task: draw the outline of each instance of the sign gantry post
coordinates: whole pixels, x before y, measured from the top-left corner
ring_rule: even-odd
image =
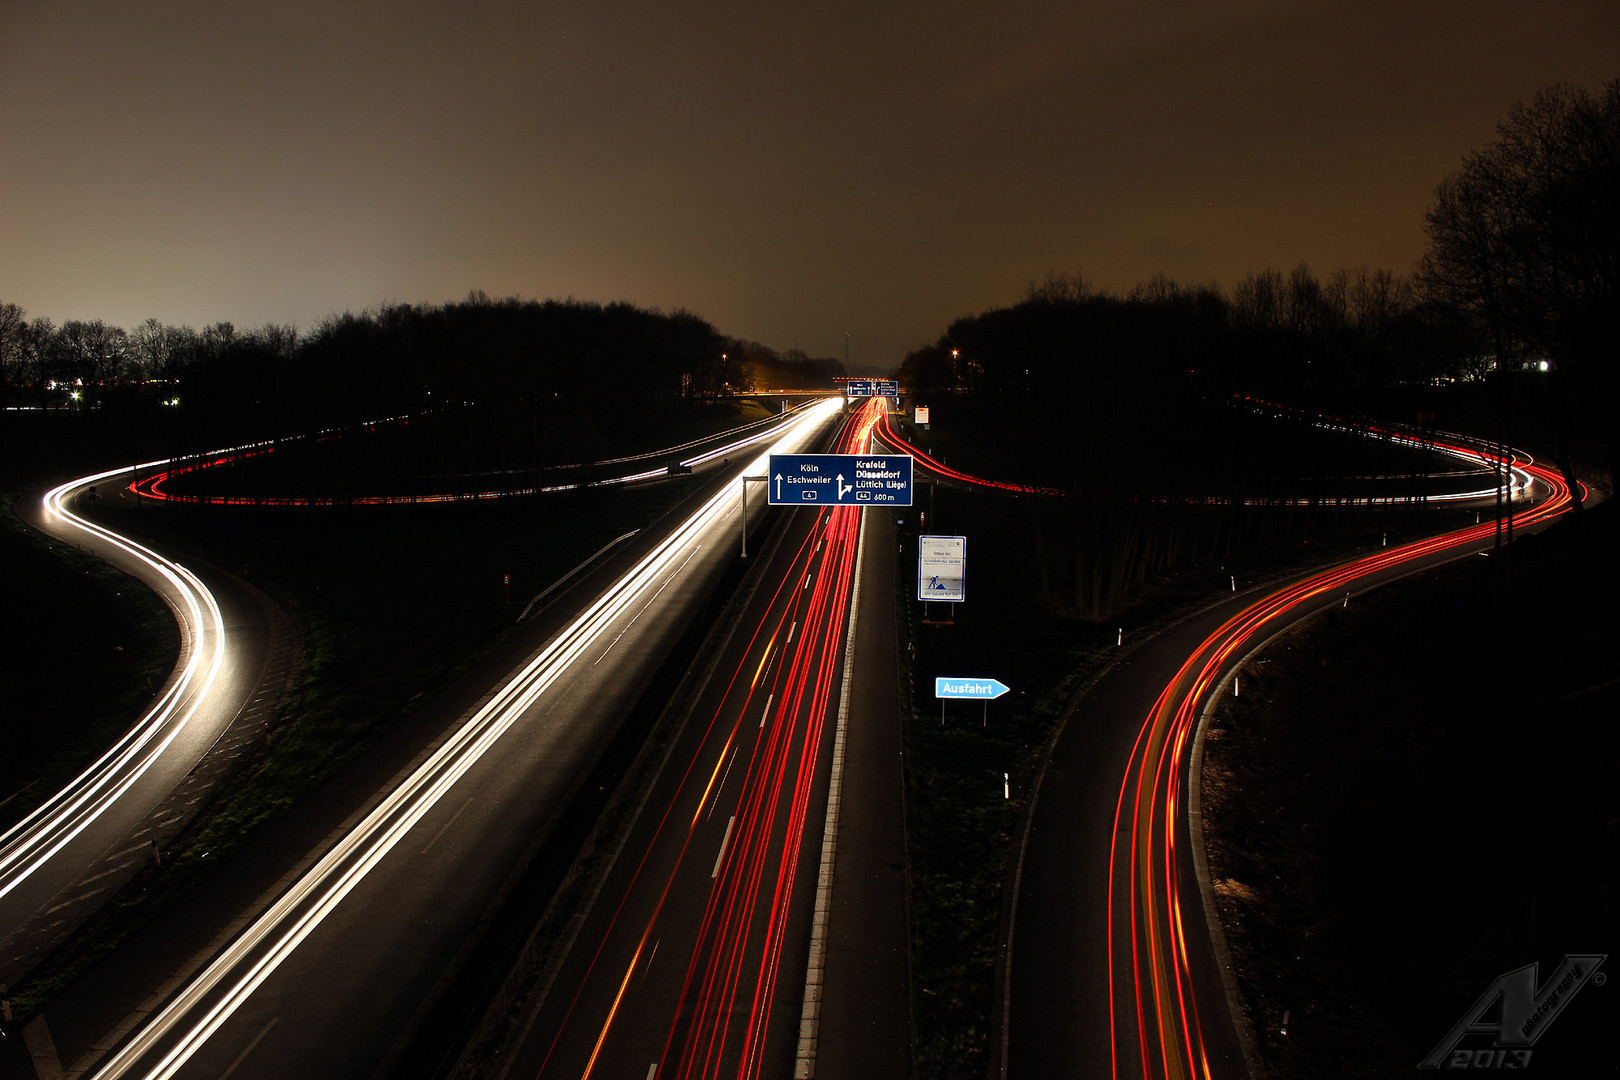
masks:
[[[768,476],[742,476],[741,481],[741,502],[742,506],[741,523],[741,557],[745,559],[748,557],[747,546],[747,521],[748,517],[747,502],[747,491],[749,482],[759,482],[769,480]]]

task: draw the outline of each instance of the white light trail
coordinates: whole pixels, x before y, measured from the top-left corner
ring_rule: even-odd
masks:
[[[50,490],[42,500],[47,514],[72,524],[95,541],[120,550],[148,566],[173,587],[183,662],[154,706],[99,759],[55,795],[0,836],[0,898],[11,893],[93,823],[146,774],[194,717],[220,673],[226,648],[223,619],[214,596],[194,573],[144,546],[68,510],[67,499],[93,484],[174,464],[181,459],[165,459],[82,477]],[[768,439],[784,437],[780,417],[774,416],[733,430],[744,437],[681,462],[689,467],[731,454]],[[276,446],[272,439],[195,455],[204,458],[235,455]],[[676,447],[596,464],[612,464],[687,449],[710,441],[702,438]],[[626,483],[666,475],[663,468],[598,482],[604,484]],[[570,483],[543,490],[560,492],[581,486]],[[341,429],[324,429],[317,436],[339,434]],[[796,409],[807,414],[825,402]],[[363,424],[369,428],[398,418]]]
[[[77,479],[53,489],[42,500],[47,514],[71,524],[97,542],[115,548],[140,561],[169,583],[179,601],[176,610],[182,637],[183,662],[154,706],[96,762],[0,837],[0,898],[12,892],[99,818],[143,776],[192,720],[218,677],[224,658],[225,635],[222,615],[213,595],[194,573],[139,544],[70,511],[65,504],[69,496],[90,485],[128,471],[119,469]]]
[[[520,670],[450,738],[311,868],[105,1063],[96,1076],[100,1080],[136,1074],[155,1080],[171,1078],[329,914],[567,669],[619,620],[709,529],[722,527],[732,504],[741,496],[741,476],[717,493],[610,588]],[[778,434],[779,441],[741,472],[745,476],[766,468],[769,453],[797,450],[842,403],[836,398],[815,405]],[[144,1059],[159,1055],[146,1071],[138,1072]]]

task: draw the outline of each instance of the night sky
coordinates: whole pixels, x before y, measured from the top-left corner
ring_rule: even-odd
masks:
[[[492,296],[563,297],[693,310],[729,334],[841,359],[848,333],[852,368],[890,368],[957,317],[1016,301],[1030,282],[1060,269],[1119,292],[1160,270],[1181,281],[1231,284],[1248,269],[1371,265],[1408,273],[1423,250],[1422,217],[1435,184],[1485,141],[1510,104],[1557,80],[1592,88],[1620,74],[1620,4],[1613,0],[1484,0],[1371,2],[719,3],[149,3],[0,0],[0,299],[53,319],[299,325],[384,302],[447,302],[480,288]]]

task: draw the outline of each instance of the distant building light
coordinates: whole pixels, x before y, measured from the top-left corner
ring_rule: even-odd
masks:
[[[1538,367],[1541,372],[1546,372],[1550,370],[1550,362],[1546,360],[1539,361]]]

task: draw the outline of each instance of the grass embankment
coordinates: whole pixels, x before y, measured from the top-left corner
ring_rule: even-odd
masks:
[[[255,583],[291,613],[304,641],[304,676],[283,722],[223,794],[218,795],[168,852],[162,870],[146,870],[18,988],[20,1013],[36,1008],[233,853],[247,846],[269,824],[369,746],[508,633],[528,600],[622,533],[649,525],[704,481],[688,476],[654,484],[486,504],[341,510],[251,510],[147,504],[135,510],[104,499],[101,514],[112,528],[129,530],[180,553],[204,558]],[[748,418],[714,414],[714,427],[730,427]],[[109,722],[128,724],[129,714],[116,714]]]
[[[1617,951],[1612,879],[1620,858],[1620,731],[1620,565],[1620,524],[1612,502],[1539,536],[1520,539],[1506,555],[1474,559],[1362,597],[1276,642],[1242,671],[1241,697],[1224,699],[1210,725],[1204,767],[1206,829],[1219,902],[1262,1065],[1267,1076],[1377,1077],[1411,1073],[1495,978],[1533,960],[1544,982],[1568,953]],[[1588,985],[1533,1049],[1532,1069],[1544,1076],[1612,1076],[1620,1067],[1613,991]],[[1475,1035],[1461,1045],[1469,1051],[1490,1049],[1489,1036]]]
[[[1004,498],[951,491],[935,497],[940,532],[969,537],[968,601],[960,604],[934,604],[926,614],[915,598],[917,517],[914,509],[902,518],[897,569],[902,657],[909,657],[910,681],[902,686],[909,861],[910,865],[914,1003],[920,1076],[976,1078],[986,1074],[995,961],[1008,852],[1039,755],[1070,691],[1091,672],[1114,638],[1108,628],[1031,611],[1005,583],[1007,560],[1019,557],[1004,529],[1008,512]],[[1014,689],[994,703],[948,702],[943,713],[932,691],[936,675],[995,677]],[[927,625],[933,619],[952,619],[952,625]],[[1004,797],[1004,773],[1011,799]]]
[[[920,1075],[948,1080],[986,1076],[992,1026],[993,979],[1013,838],[1024,811],[1039,758],[1071,696],[1112,654],[1122,629],[1126,643],[1229,588],[1229,579],[1311,564],[1381,542],[1381,532],[1434,527],[1435,517],[1388,513],[1314,514],[1301,510],[1266,512],[1285,515],[1229,531],[1224,540],[1173,573],[1152,578],[1121,614],[1102,623],[1063,615],[1063,601],[1043,592],[1030,545],[1040,523],[1050,531],[1051,505],[1032,498],[976,489],[922,487],[912,509],[898,512],[901,651],[911,675],[904,718],[915,1014]],[[906,424],[905,436],[956,466],[999,479],[1040,482],[1025,472],[1017,426],[1032,422],[1030,415],[998,416],[993,404],[954,399],[934,406],[934,429],[923,433]],[[1290,424],[1290,454],[1266,454],[1277,427],[1254,419],[1226,427],[1229,438],[1279,471],[1282,460],[1304,480],[1356,470],[1341,440]],[[966,536],[968,560],[967,601],[926,611],[915,598],[916,540],[924,513],[929,534]],[[990,704],[947,702],[944,723],[931,680],[938,675],[996,677],[1014,689]],[[1382,457],[1388,448],[1368,442],[1366,452]],[[1390,471],[1406,466],[1391,458]]]

